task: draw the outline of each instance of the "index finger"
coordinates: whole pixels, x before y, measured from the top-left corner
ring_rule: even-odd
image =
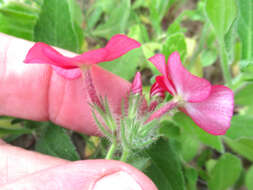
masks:
[[[32,47],[33,43],[20,39],[2,34],[0,34],[0,85],[1,89],[0,94],[0,115],[6,115],[40,121],[45,121],[50,120],[57,124],[70,129],[91,135],[95,135],[99,133],[92,116],[87,96],[87,92],[84,86],[82,78],[71,80],[65,79],[57,74],[47,65],[27,65],[23,63],[28,50]],[[123,79],[97,66],[94,66],[91,71],[94,82],[94,85],[99,95],[107,97],[113,112],[119,112],[122,98],[126,95],[130,87],[130,83]],[[59,50],[66,55],[73,55],[73,53],[63,50]]]

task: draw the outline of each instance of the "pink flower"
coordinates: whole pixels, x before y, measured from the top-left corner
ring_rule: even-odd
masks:
[[[121,34],[117,34],[110,39],[105,47],[89,51],[77,56],[73,57],[68,57],[64,56],[57,51],[53,48],[46,44],[41,42],[36,43],[29,51],[24,62],[27,63],[35,63],[50,64],[57,73],[68,79],[73,79],[77,78],[81,76],[81,72],[79,67],[85,65],[87,66],[103,62],[111,61],[125,54],[129,51],[136,48],[140,47],[140,43],[126,36]]]
[[[141,76],[140,72],[137,72],[131,86],[131,91],[133,94],[137,94],[142,95],[142,85]]]
[[[160,96],[164,96],[164,92],[167,91],[174,97],[172,101],[168,103],[159,110],[154,117],[158,117],[171,109],[175,107],[175,103],[179,109],[185,113],[192,118],[195,123],[201,128],[207,132],[214,135],[224,135],[230,126],[230,122],[233,114],[233,109],[234,105],[233,94],[232,90],[224,86],[220,85],[215,85],[213,86],[206,80],[193,75],[183,67],[180,60],[180,56],[176,51],[170,55],[167,65],[163,54],[158,54],[154,56],[149,59],[157,68],[163,75],[156,78],[156,82],[153,86],[151,90],[151,96],[156,94]]]

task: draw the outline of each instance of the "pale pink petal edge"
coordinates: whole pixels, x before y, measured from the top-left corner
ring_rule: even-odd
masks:
[[[202,102],[198,103],[187,103],[186,107],[181,111],[183,111],[192,118],[195,123],[201,128],[207,132],[213,135],[224,135],[229,128],[230,127],[231,121],[233,115],[234,103],[234,95],[232,90],[224,86],[220,85],[216,85],[212,87],[212,90],[210,95],[207,99]]]

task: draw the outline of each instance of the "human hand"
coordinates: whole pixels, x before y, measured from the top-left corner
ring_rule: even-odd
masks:
[[[54,73],[50,67],[46,65],[30,65],[22,64],[25,56],[33,43],[5,35],[0,34],[0,84],[1,88],[0,95],[0,115],[6,115],[41,121],[50,120],[67,128],[91,135],[95,135],[99,133],[92,119],[88,104],[86,90],[82,87],[82,80],[78,79],[69,81]],[[117,161],[99,160],[88,160],[75,162],[71,162],[43,155],[7,145],[1,142],[0,149],[0,185],[1,189],[60,189],[64,190],[71,189],[139,189],[152,190],[156,188],[152,181],[139,171],[131,166]],[[118,111],[121,100],[128,90],[130,86],[128,82],[96,66],[92,70],[93,80],[99,94],[103,96],[107,96],[113,110]],[[64,55],[72,53],[64,51]]]

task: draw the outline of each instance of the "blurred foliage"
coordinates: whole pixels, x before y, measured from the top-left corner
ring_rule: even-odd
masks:
[[[144,89],[149,89],[151,82],[159,73],[147,59],[155,54],[160,52],[165,54],[166,58],[174,51],[179,51],[184,65],[193,73],[206,78],[213,83],[226,84],[230,86],[235,93],[235,115],[231,122],[231,127],[225,136],[219,137],[208,134],[201,129],[188,117],[181,113],[177,113],[172,117],[165,118],[161,123],[160,133],[163,137],[143,152],[136,153],[129,163],[142,170],[155,182],[159,189],[185,189],[194,190],[204,187],[213,190],[238,189],[243,186],[253,190],[253,97],[253,0],[200,0],[196,1],[176,0],[81,0],[77,1],[73,0],[0,0],[0,32],[34,41],[40,41],[79,53],[92,49],[104,46],[106,41],[117,33],[123,33],[141,42],[143,47],[130,52],[114,61],[101,64],[102,67],[128,80],[132,79],[136,71],[143,71]],[[73,132],[59,127],[51,123],[37,122],[7,117],[0,117],[0,137],[11,143],[24,135],[30,135],[35,139],[34,150],[50,155],[70,160],[77,160],[83,157],[79,149],[73,141]],[[81,135],[81,140],[87,145],[81,148],[85,153],[84,157],[91,158],[103,158],[108,146],[107,140],[99,140]],[[242,161],[248,164],[242,166]]]

